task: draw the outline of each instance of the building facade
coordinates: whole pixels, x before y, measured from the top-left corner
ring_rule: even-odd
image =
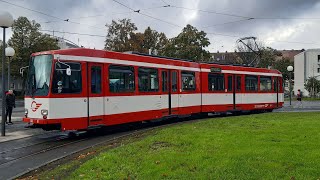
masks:
[[[320,79],[320,49],[309,49],[294,56],[294,89],[295,95],[298,89],[302,90],[303,96],[309,96],[309,92],[304,88],[304,85],[306,81],[309,77],[316,77],[319,81]]]

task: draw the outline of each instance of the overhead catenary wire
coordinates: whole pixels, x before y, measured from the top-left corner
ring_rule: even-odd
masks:
[[[132,10],[132,11],[144,16],[149,18],[163,22],[169,24],[173,26],[179,27],[181,28],[182,26],[175,24],[171,22],[160,19],[161,18],[154,17],[150,15],[143,13],[139,12],[142,10],[138,9],[136,10],[116,0],[111,0],[121,5],[122,6],[127,8],[128,9]]]
[[[182,9],[198,11],[202,12],[211,13],[229,16],[244,18],[246,19],[244,19],[232,22],[228,22],[214,25],[211,26],[217,26],[227,24],[229,24],[242,21],[246,21],[256,19],[319,19],[320,21],[320,18],[285,18],[287,17],[281,18],[275,18],[277,17],[272,18],[254,17],[250,17],[234,14],[224,13],[213,11],[198,9],[187,8],[178,6],[174,6],[169,4],[164,1],[163,2],[168,5],[156,7],[153,7],[155,8],[170,7]],[[57,19],[61,21],[75,24],[84,25],[100,29],[104,29],[105,31],[105,28],[101,28],[94,26],[84,24],[77,22],[70,21],[70,19],[66,19],[48,14],[37,10],[32,9],[19,5],[4,0],[0,0],[0,2],[6,3],[11,5],[14,6],[28,10],[45,16]],[[123,12],[126,13],[137,13],[146,17],[159,21],[181,28],[182,26],[173,23],[144,13],[139,12],[142,10],[149,10],[153,8],[150,8],[140,9],[136,10],[116,0],[112,0],[115,2],[131,10],[130,12]],[[61,33],[77,35],[88,36],[97,37],[101,37],[105,38],[106,36],[104,35],[90,34],[71,32],[58,31],[54,31],[54,32]],[[239,38],[240,36],[224,34],[212,32],[210,32],[206,34],[208,34],[218,36],[230,37],[235,38]],[[269,41],[287,43],[313,44],[317,44],[318,43],[303,42],[299,42],[281,41],[267,40]],[[40,31],[47,32],[51,32],[54,30],[42,30]],[[87,18],[85,17],[79,17],[82,18]],[[203,27],[206,28],[208,27]]]
[[[233,21],[222,23],[210,25],[202,27],[204,30],[206,28],[220,26],[230,24],[236,23],[240,22],[253,20],[255,18],[247,18],[249,19],[244,19]]]
[[[90,36],[93,37],[101,37],[105,38],[107,36],[105,35],[90,34],[84,33],[70,32],[63,31],[51,30],[38,30],[44,32],[49,32],[62,33],[74,35]]]
[[[77,22],[70,21],[69,18],[64,19],[64,18],[59,17],[48,14],[37,10],[32,9],[16,4],[3,0],[0,0],[0,2],[1,2],[12,5],[13,6],[21,8],[27,10],[43,15],[49,17],[60,20],[61,21],[70,23],[74,24],[83,25],[90,27],[97,28],[97,29],[101,29],[105,30],[105,28],[98,27],[85,24],[84,24]]]

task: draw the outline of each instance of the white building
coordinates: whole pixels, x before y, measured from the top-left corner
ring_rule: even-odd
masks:
[[[294,91],[296,95],[298,89],[300,89],[302,92],[304,96],[309,96],[309,91],[305,90],[304,85],[306,81],[309,77],[316,77],[319,81],[320,79],[320,49],[309,49],[294,56]]]
[[[61,49],[78,48],[79,48],[79,46],[72,42],[63,38],[57,38],[58,42],[58,47]]]

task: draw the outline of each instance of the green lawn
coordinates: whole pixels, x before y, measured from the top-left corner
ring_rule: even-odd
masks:
[[[68,163],[48,172],[43,172],[40,177],[50,178],[55,173],[59,173],[63,171],[71,172],[68,177],[63,177],[70,179],[173,179],[320,179],[320,113],[309,113],[273,113],[209,119],[201,121],[179,125],[149,132],[147,137],[125,140],[120,146],[104,151],[91,159],[68,170],[73,162]]]

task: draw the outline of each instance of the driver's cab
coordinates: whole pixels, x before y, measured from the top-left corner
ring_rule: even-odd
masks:
[[[37,54],[32,56],[29,64],[26,87],[25,100],[25,116],[24,121],[39,124],[37,125],[43,124],[47,126],[49,124],[53,124],[53,129],[59,129],[64,119],[73,119],[87,117],[87,112],[86,99],[87,89],[82,87],[85,85],[86,77],[85,71],[86,67],[86,63],[77,61],[66,61],[57,54]],[[85,124],[80,126],[86,128]]]

